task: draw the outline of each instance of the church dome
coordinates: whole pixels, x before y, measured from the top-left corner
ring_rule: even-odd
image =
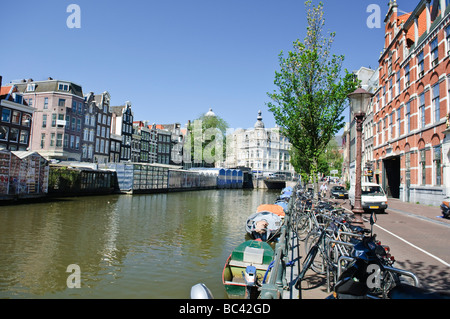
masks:
[[[257,121],[254,126],[256,128],[263,128],[265,127],[263,122],[262,119],[262,113],[260,109],[258,113]]]
[[[210,110],[205,114],[205,116],[209,116],[213,117],[217,116],[215,114],[212,110],[212,108],[208,109]]]

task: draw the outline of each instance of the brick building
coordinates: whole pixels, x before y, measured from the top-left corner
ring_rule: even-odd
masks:
[[[443,167],[449,164],[448,147],[445,146],[445,140],[449,110],[450,70],[450,11],[449,0],[431,1],[421,0],[413,12],[400,15],[396,1],[389,1],[389,9],[385,19],[385,45],[379,60],[379,89],[372,100],[373,114],[373,140],[374,180],[381,184],[390,196],[407,201],[435,205],[440,203],[446,191],[445,185],[450,183],[449,175]]]

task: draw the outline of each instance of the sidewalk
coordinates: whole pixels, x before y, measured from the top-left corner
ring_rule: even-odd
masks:
[[[446,219],[442,218],[442,214],[439,206],[433,206],[404,202],[398,199],[388,198],[388,206],[387,213],[390,210],[401,213],[405,214],[426,220],[450,226],[450,219]]]
[[[441,218],[442,214],[439,206],[431,206],[404,202],[398,199],[390,198],[388,200],[388,208],[386,212],[387,214],[392,213],[397,213],[404,214],[429,221],[430,222],[438,223],[450,227],[450,220],[448,219]],[[327,292],[326,281],[326,275],[319,275],[310,270],[306,274],[304,281],[302,283],[302,299],[325,299],[331,294]],[[301,252],[301,256],[305,257],[307,253],[305,250],[304,243],[300,241]],[[332,200],[335,202],[341,204],[345,201],[344,207],[349,208],[348,200]],[[303,263],[303,258],[299,260]]]

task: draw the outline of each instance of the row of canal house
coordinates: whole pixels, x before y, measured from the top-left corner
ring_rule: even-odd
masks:
[[[423,0],[419,1],[414,11],[406,14],[399,10],[397,2],[391,0],[385,20],[385,44],[379,59],[379,68],[368,74],[369,70],[363,68],[355,73],[362,82],[362,86],[374,94],[363,128],[363,168],[366,176],[381,184],[389,196],[410,202],[435,205],[439,205],[445,195],[450,195],[450,138],[449,134],[450,96],[450,0],[429,1]],[[349,129],[350,133],[350,158],[355,155],[354,121]]]
[[[109,92],[83,94],[82,86],[70,81],[63,81],[49,78],[43,81],[22,80],[2,86],[0,79],[0,111],[0,149],[11,150],[31,150],[37,152],[49,160],[62,161],[100,163],[112,163],[135,162],[139,163],[180,164],[183,159],[175,158],[180,156],[178,151],[171,152],[183,139],[180,124],[161,125],[135,120],[130,101],[118,106],[112,106]]]

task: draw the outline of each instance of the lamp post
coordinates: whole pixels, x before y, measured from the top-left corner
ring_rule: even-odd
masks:
[[[352,210],[354,217],[354,224],[363,227],[364,223],[362,216],[364,212],[361,202],[361,172],[362,150],[362,132],[363,124],[366,114],[366,110],[373,95],[362,88],[358,88],[353,92],[348,95],[350,102],[351,113],[352,113],[356,121],[356,150],[355,195],[355,199],[354,206]]]

